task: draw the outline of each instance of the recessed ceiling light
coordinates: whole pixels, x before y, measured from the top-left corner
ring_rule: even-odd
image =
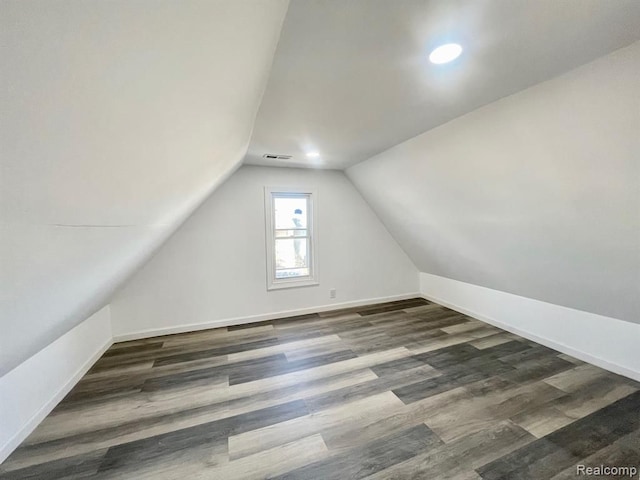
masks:
[[[430,61],[435,64],[441,64],[450,62],[456,59],[462,52],[462,48],[459,44],[451,43],[449,44],[441,45],[432,51],[429,56]]]
[[[306,153],[306,155],[309,158],[316,158],[320,157],[320,153],[317,151],[313,151]]]

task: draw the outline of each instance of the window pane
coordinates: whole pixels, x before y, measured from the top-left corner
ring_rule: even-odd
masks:
[[[299,229],[301,230],[276,230],[276,237],[307,237],[308,235],[308,230],[304,229]]]
[[[308,202],[305,195],[304,197],[274,197],[275,219],[275,229],[301,228],[307,228]]]
[[[291,278],[306,276],[309,276],[309,268],[299,268],[295,269],[290,269],[276,270],[276,279]]]
[[[306,238],[302,238],[300,239],[276,239],[275,250],[276,269],[290,269],[295,268],[308,267],[308,243]]]

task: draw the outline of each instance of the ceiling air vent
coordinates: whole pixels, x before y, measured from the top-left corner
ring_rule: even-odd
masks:
[[[268,159],[291,160],[290,159],[293,157],[290,155],[270,154],[265,154],[264,153],[263,158]]]

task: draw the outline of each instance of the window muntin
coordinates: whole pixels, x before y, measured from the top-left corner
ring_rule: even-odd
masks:
[[[297,190],[265,188],[265,202],[267,206],[267,222],[268,288],[279,288],[317,284],[315,262],[314,216],[313,201],[314,193],[307,190]]]

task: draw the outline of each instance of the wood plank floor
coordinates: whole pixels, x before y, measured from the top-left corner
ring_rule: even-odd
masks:
[[[425,300],[414,299],[346,310],[121,343],[113,345],[36,430],[0,467],[0,479],[236,479],[282,478],[297,479],[423,478],[428,479],[574,479],[577,465],[640,465],[640,384],[608,372]]]

